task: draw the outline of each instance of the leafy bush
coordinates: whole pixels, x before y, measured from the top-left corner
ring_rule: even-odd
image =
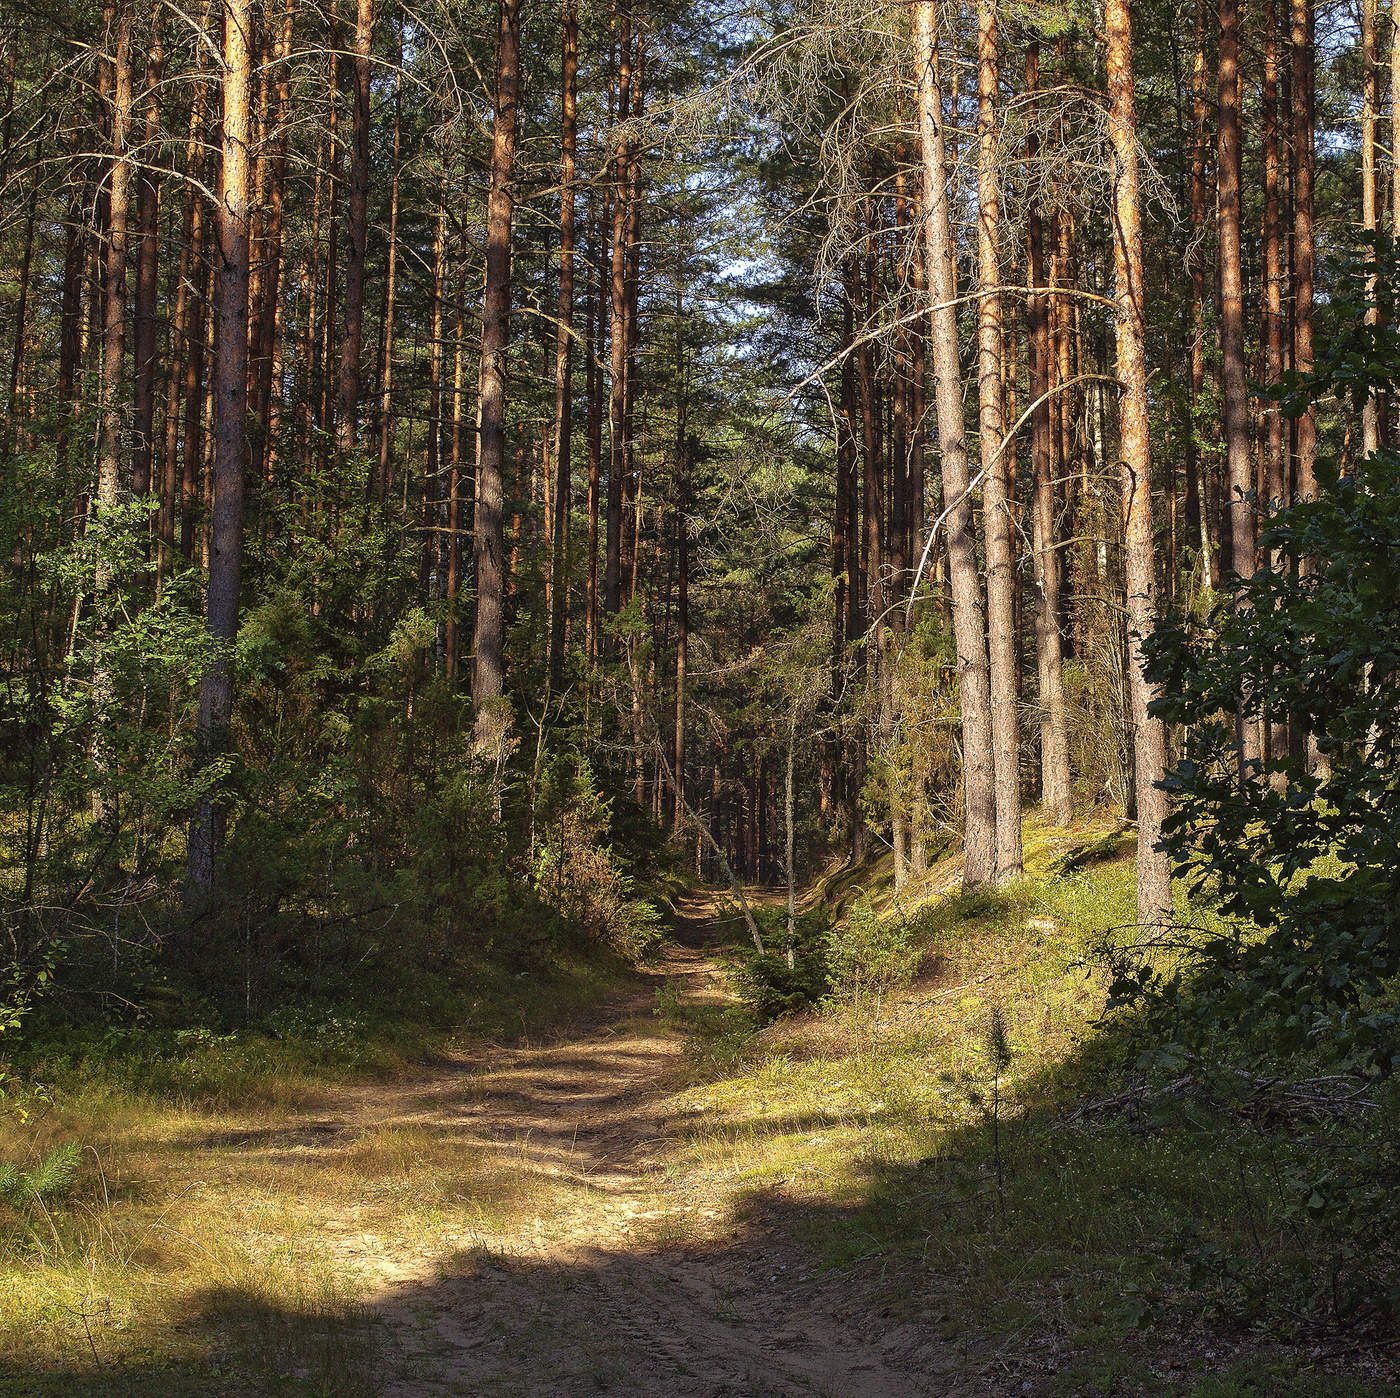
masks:
[[[1201,937],[1188,958],[1164,970],[1139,965],[1119,982],[1120,999],[1143,996],[1182,1012],[1187,1032],[1209,1032],[1217,1024],[1269,1025],[1272,1039],[1297,1045],[1321,1040],[1384,1071],[1400,1067],[1400,1029],[1390,985],[1400,972],[1400,607],[1400,453],[1388,448],[1340,473],[1337,463],[1320,462],[1318,496],[1277,511],[1261,536],[1262,567],[1203,617],[1168,616],[1148,642],[1150,674],[1164,691],[1154,710],[1182,733],[1183,755],[1166,782],[1174,800],[1164,839],[1189,882],[1213,890],[1234,926]],[[1394,391],[1400,357],[1372,355],[1367,347],[1376,332],[1356,314],[1344,315],[1317,375],[1296,382],[1287,406],[1295,413],[1332,392]],[[1236,724],[1255,723],[1273,739],[1263,768],[1240,774]]]

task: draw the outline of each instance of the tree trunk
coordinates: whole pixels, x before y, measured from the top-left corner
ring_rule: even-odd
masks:
[[[555,452],[552,555],[550,569],[548,650],[547,667],[550,684],[558,684],[562,678],[566,623],[569,607],[569,533],[571,517],[572,393],[577,117],[577,83],[579,43],[577,0],[565,0],[561,40],[560,237],[554,375],[553,437]]]
[[[379,380],[378,461],[371,489],[386,506],[392,493],[393,454],[395,431],[394,392],[394,364],[399,220],[401,191],[403,33],[400,27],[393,79],[394,120],[393,125],[389,219],[386,253],[385,286],[382,321]]]
[[[219,257],[215,305],[213,508],[209,554],[207,630],[217,650],[202,679],[198,716],[198,745],[201,765],[207,767],[225,752],[232,709],[233,683],[230,652],[237,633],[242,556],[245,471],[249,297],[249,181],[252,0],[224,0],[222,162],[215,222]],[[222,799],[213,792],[201,798],[189,829],[187,876],[188,891],[194,900],[206,899],[215,887],[215,869],[222,842],[225,816]]]
[[[939,75],[935,0],[914,0],[913,15],[926,257],[931,298],[930,346],[935,382],[935,413],[940,446],[955,643],[958,665],[965,806],[965,887],[976,887],[994,877],[996,865],[996,816],[988,654],[968,474],[961,370],[958,357],[955,266],[945,156],[943,94]]]
[[[1054,406],[1052,402],[1052,351],[1043,249],[1044,229],[1039,210],[1032,207],[1027,217],[1027,263],[1029,292],[1027,306],[1028,384],[1031,398],[1032,528],[1037,602],[1035,624],[1040,720],[1041,798],[1044,809],[1056,825],[1069,825],[1073,814],[1063,677],[1061,554],[1057,547]],[[1028,44],[1026,59],[1027,90],[1035,91],[1039,79],[1038,44]],[[1028,155],[1035,159],[1040,148],[1033,134],[1027,138]]]
[[[132,163],[128,141],[133,110],[130,0],[118,0],[103,11],[106,40],[112,47],[112,59],[104,61],[104,87],[110,95],[109,129],[110,155],[107,183],[107,231],[102,302],[102,347],[96,516],[99,526],[110,525],[121,498],[121,458],[124,430],[123,395],[126,336],[128,230]],[[103,651],[101,633],[105,631],[106,596],[115,582],[110,542],[99,537],[95,569],[95,589],[98,601],[99,643],[91,690],[94,725],[92,751],[97,778],[92,805],[94,820],[106,825],[116,813],[107,795],[104,778],[110,764],[107,731],[115,698],[113,678]]]
[[[1156,620],[1149,426],[1142,273],[1142,242],[1131,27],[1129,0],[1106,0],[1104,16],[1113,186],[1112,229],[1115,275],[1117,368],[1121,392],[1120,439],[1125,579],[1129,636],[1128,681],[1138,812],[1137,913],[1140,924],[1156,924],[1171,917],[1170,868],[1165,850],[1159,847],[1168,802],[1159,784],[1164,776],[1166,752],[1164,724],[1147,710],[1156,693],[1145,675],[1142,642]]]
[[[1293,270],[1294,312],[1293,371],[1304,376],[1314,368],[1314,330],[1313,325],[1315,248],[1313,183],[1314,163],[1314,61],[1312,0],[1290,0],[1291,30],[1291,88],[1293,152]],[[1310,406],[1296,421],[1295,497],[1308,498],[1315,494],[1316,411]]]
[[[1361,56],[1362,60],[1362,106],[1361,191],[1363,231],[1373,238],[1378,228],[1378,199],[1376,126],[1379,112],[1379,70],[1377,62],[1377,0],[1362,0]],[[1367,397],[1362,410],[1362,454],[1369,457],[1380,448],[1380,418],[1378,401],[1373,393]],[[1373,248],[1368,250],[1367,290],[1373,300],[1376,287],[1375,257]],[[1373,305],[1366,310],[1366,323],[1373,327],[1379,323],[1378,309]]]
[[[997,159],[999,59],[995,0],[978,0],[978,273],[980,284],[978,320],[979,455],[984,481],[984,524],[986,537],[989,662],[996,824],[995,882],[1005,883],[1021,875],[1020,743],[1017,686],[1018,652],[1015,613],[1014,527],[1009,498],[1005,447],[1006,427],[1003,382],[1003,334],[999,255],[1000,189]]]
[[[291,53],[296,0],[285,0],[274,55],[276,70],[272,119],[274,126],[273,150],[266,179],[267,203],[262,239],[265,265],[259,287],[260,301],[253,308],[255,329],[252,337],[253,371],[253,419],[251,476],[254,480],[270,476],[274,457],[270,422],[280,314],[286,175],[289,156]]]
[[[1279,384],[1284,370],[1284,270],[1281,212],[1279,104],[1279,51],[1276,0],[1264,0],[1263,22],[1265,45],[1262,99],[1264,198],[1262,270],[1264,299],[1264,380],[1266,387]],[[1265,405],[1265,497],[1270,505],[1283,501],[1286,493],[1287,438],[1282,413],[1276,402]]]
[[[1190,180],[1191,241],[1187,255],[1190,284],[1190,442],[1188,501],[1194,485],[1196,524],[1199,530],[1199,548],[1204,588],[1212,589],[1218,580],[1210,483],[1212,473],[1209,460],[1199,447],[1204,434],[1200,411],[1204,393],[1206,325],[1205,306],[1206,269],[1204,232],[1207,215],[1207,126],[1208,120],[1206,46],[1206,0],[1196,0],[1192,84],[1193,141]]]
[[[1254,486],[1250,450],[1244,334],[1244,290],[1242,248],[1241,164],[1242,158],[1241,121],[1242,90],[1239,63],[1239,0],[1219,0],[1218,132],[1217,171],[1222,401],[1227,465],[1228,504],[1226,512],[1232,569],[1238,578],[1247,579],[1254,571],[1254,538],[1252,510],[1247,497]]]
[[[150,493],[154,442],[159,232],[160,173],[155,154],[160,130],[160,109],[165,58],[163,42],[164,3],[155,4],[150,27],[150,52],[146,68],[145,130],[138,188],[137,237],[137,271],[135,295],[133,349],[134,375],[132,437],[132,492],[139,497]]]
[[[610,616],[620,610],[623,485],[626,461],[625,442],[626,371],[628,354],[626,253],[629,206],[628,193],[630,164],[627,140],[620,142],[614,165],[610,283],[609,471],[607,499],[604,582],[604,609]],[[632,71],[631,36],[631,1],[622,5],[617,82],[617,118],[624,122],[630,114]]]
[[[478,751],[499,762],[504,731],[498,706],[504,692],[504,583],[503,486],[506,374],[511,298],[511,252],[514,169],[520,74],[520,0],[500,0],[490,189],[487,208],[487,255],[480,358],[476,512],[474,542],[477,599],[473,638],[474,656],[472,695],[476,711],[475,737]]]
[[[356,444],[360,385],[360,358],[363,340],[364,283],[367,246],[370,136],[370,97],[374,10],[373,0],[357,0],[353,69],[352,151],[350,163],[347,214],[348,254],[345,267],[344,313],[344,337],[340,345],[338,443],[342,454],[350,451]]]

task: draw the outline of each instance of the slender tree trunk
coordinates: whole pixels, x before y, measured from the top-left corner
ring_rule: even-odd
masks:
[[[133,349],[134,375],[132,437],[132,494],[145,497],[151,487],[154,440],[159,236],[160,174],[156,159],[165,58],[163,42],[164,6],[155,4],[150,27],[150,51],[146,69],[145,130],[138,188],[137,237],[137,271],[135,295]]]
[[[110,95],[107,230],[102,298],[102,347],[96,516],[99,525],[109,525],[121,499],[121,461],[124,433],[123,395],[126,346],[127,268],[132,163],[129,142],[133,108],[131,41],[132,18],[129,0],[116,0],[104,9],[104,34],[113,51],[110,60],[104,60],[104,88]],[[94,819],[105,826],[116,813],[106,791],[104,779],[110,765],[108,731],[115,699],[113,678],[105,654],[106,598],[116,581],[109,541],[98,539],[94,585],[98,601],[99,643],[91,690],[94,724],[92,754],[97,777],[92,805]]]
[[[264,268],[259,286],[260,300],[254,307],[254,332],[252,341],[254,400],[251,413],[253,419],[251,475],[253,479],[269,478],[275,454],[270,422],[280,315],[286,175],[289,155],[291,54],[296,0],[285,0],[274,55],[276,69],[272,118],[274,126],[273,148],[266,177],[267,203],[263,229]]]
[[[520,73],[520,0],[500,0],[490,190],[487,209],[487,251],[480,362],[477,498],[474,541],[477,598],[473,639],[474,653],[472,696],[476,711],[476,742],[479,751],[499,761],[504,730],[497,704],[504,694],[504,580],[503,487],[506,375],[511,299],[511,251],[514,171]]]
[[[935,412],[940,445],[961,714],[965,808],[965,887],[977,886],[994,877],[996,865],[996,817],[988,655],[968,472],[956,312],[956,279],[945,155],[943,96],[939,74],[935,0],[914,0],[913,13],[926,256],[931,297],[930,346],[935,382]]]
[[[1191,420],[1188,499],[1194,485],[1196,523],[1199,530],[1199,546],[1203,585],[1212,590],[1218,580],[1214,542],[1210,461],[1199,445],[1203,435],[1202,406],[1204,393],[1206,324],[1205,309],[1206,274],[1204,233],[1207,216],[1207,126],[1208,120],[1206,34],[1207,0],[1196,0],[1192,84],[1192,113],[1193,141],[1190,180],[1191,242],[1187,257],[1190,280],[1190,416]]]
[[[352,146],[347,207],[348,252],[345,268],[344,312],[344,337],[340,345],[338,443],[341,453],[349,452],[356,444],[360,388],[360,359],[363,341],[364,284],[367,247],[370,134],[370,97],[374,12],[374,0],[357,0],[353,68]]]
[[[621,599],[621,566],[623,484],[626,465],[625,436],[626,371],[628,354],[626,265],[630,160],[627,141],[621,141],[614,163],[610,292],[609,467],[605,542],[604,609],[610,616],[619,610]],[[625,0],[621,7],[617,88],[617,111],[619,120],[626,120],[630,113],[632,73],[630,0]]]
[[[1294,313],[1293,370],[1305,376],[1314,368],[1314,339],[1313,320],[1315,245],[1314,222],[1314,49],[1312,0],[1290,0],[1291,30],[1291,86],[1293,154],[1293,268]],[[1294,493],[1301,499],[1315,494],[1316,418],[1311,406],[1297,419]]]
[[[445,538],[446,558],[445,675],[450,682],[456,680],[459,667],[459,635],[458,610],[460,581],[461,489],[461,465],[463,458],[463,381],[465,322],[465,299],[458,294],[454,321],[451,426],[449,453],[447,523]]]
[[[1062,566],[1056,530],[1055,441],[1049,310],[1044,263],[1044,226],[1039,210],[1032,207],[1027,216],[1027,263],[1029,292],[1027,306],[1028,383],[1031,399],[1031,443],[1033,486],[1032,529],[1037,600],[1035,624],[1040,720],[1041,798],[1045,810],[1057,825],[1067,825],[1072,819],[1072,799],[1063,680],[1063,653],[1061,623]],[[1038,43],[1027,46],[1026,79],[1028,92],[1037,89],[1039,80]],[[1028,154],[1033,160],[1040,150],[1037,137],[1028,137]]]
[[[252,77],[252,0],[224,0],[222,162],[215,219],[218,248],[214,370],[214,501],[210,539],[207,614],[207,630],[218,650],[205,671],[199,694],[198,741],[201,764],[207,766],[224,753],[232,710],[233,682],[230,651],[237,633],[242,558],[246,439],[249,273],[250,101]],[[201,798],[189,829],[187,883],[193,900],[208,898],[215,886],[215,869],[222,842],[225,813],[221,797],[212,793]]]
[[[1282,241],[1279,108],[1279,42],[1276,0],[1264,0],[1263,22],[1265,46],[1262,99],[1264,194],[1262,273],[1264,297],[1264,379],[1266,387],[1279,384],[1284,370],[1284,262]],[[1265,497],[1271,505],[1282,501],[1286,494],[1287,440],[1283,416],[1277,403],[1265,406]]]
[[[598,658],[599,612],[599,520],[602,452],[602,376],[600,363],[602,327],[609,282],[602,272],[603,229],[606,225],[605,192],[599,191],[594,196],[600,199],[595,218],[595,264],[598,268],[596,292],[588,297],[586,389],[587,399],[586,421],[588,458],[587,475],[587,568],[585,610],[585,653],[590,666]]]
[[[18,448],[21,438],[21,375],[24,364],[27,321],[37,218],[40,174],[37,169],[31,179],[30,191],[25,205],[24,232],[18,277],[17,302],[8,387],[8,400],[10,419],[9,443],[12,451]]]
[[[573,349],[577,115],[577,81],[579,49],[577,0],[565,0],[561,40],[560,241],[554,374],[553,436],[555,451],[552,554],[549,578],[548,674],[552,685],[561,680],[567,614],[569,607],[569,538],[572,484],[572,365]]]
[[[1124,560],[1129,638],[1128,679],[1138,814],[1137,911],[1141,924],[1158,923],[1171,917],[1170,868],[1165,850],[1159,847],[1168,803],[1160,785],[1166,767],[1165,725],[1147,711],[1156,694],[1145,673],[1142,640],[1151,631],[1156,615],[1149,424],[1142,271],[1142,243],[1131,23],[1128,0],[1106,0],[1104,13],[1113,186],[1112,235],[1114,254],[1118,377],[1121,391],[1120,426]]]
[[[978,273],[981,293],[978,306],[979,451],[984,487],[991,706],[996,825],[995,881],[1005,883],[1021,875],[1020,741],[1017,687],[1018,652],[1014,602],[1015,577],[1014,526],[1008,495],[1005,409],[1003,387],[1003,333],[999,259],[1000,187],[997,157],[999,65],[997,21],[994,0],[978,0]]]
[[[1361,191],[1363,232],[1373,238],[1378,229],[1378,165],[1376,133],[1380,99],[1377,54],[1377,0],[1362,0],[1361,54],[1362,60],[1362,108]],[[1362,453],[1369,458],[1380,447],[1380,420],[1379,405],[1375,395],[1369,395],[1362,407]],[[1374,298],[1377,280],[1374,248],[1368,251],[1367,287],[1370,299]],[[1366,323],[1373,327],[1379,323],[1378,309],[1372,304],[1366,311]]]
[[[1392,2],[1391,25],[1390,78],[1391,113],[1390,120],[1391,178],[1391,237],[1400,238],[1400,14],[1396,13]]]
[[[420,561],[420,585],[430,604],[442,600],[445,577],[445,499],[442,467],[445,292],[447,253],[447,172],[445,164],[439,175],[438,198],[432,249],[429,336],[428,392],[428,418],[425,443],[420,511],[422,538]],[[435,650],[445,646],[445,630],[440,620],[436,628]],[[434,665],[443,657],[435,654]]]
[[[386,253],[385,284],[379,378],[378,464],[371,489],[387,504],[392,491],[392,461],[395,435],[394,376],[395,325],[401,178],[402,131],[402,63],[403,37],[400,29],[393,79],[394,112],[388,237]]]
[[[684,477],[678,486],[678,503],[675,522],[677,559],[676,649],[675,664],[675,705],[673,723],[673,741],[674,801],[672,813],[672,829],[678,832],[684,823],[684,796],[686,745],[687,674],[690,618],[689,609],[689,528],[687,487]]]
[[[1239,65],[1239,0],[1219,0],[1218,135],[1217,172],[1222,391],[1228,491],[1227,517],[1232,569],[1239,579],[1247,579],[1254,571],[1253,515],[1248,496],[1254,485],[1250,458],[1248,400],[1245,361],[1241,181],[1242,157],[1241,120],[1242,89]]]

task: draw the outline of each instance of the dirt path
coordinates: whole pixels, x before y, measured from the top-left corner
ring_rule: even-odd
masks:
[[[957,1394],[928,1337],[882,1313],[884,1302],[864,1281],[814,1271],[796,1248],[735,1215],[736,1198],[698,1197],[662,1161],[670,1092],[684,1074],[688,1037],[653,1014],[656,985],[648,985],[602,1020],[546,1047],[491,1051],[403,1085],[357,1089],[332,1105],[340,1128],[433,1132],[459,1150],[496,1163],[496,1180],[511,1196],[511,1207],[445,1208],[440,1227],[405,1238],[389,1228],[363,1230],[354,1216],[328,1221],[324,1241],[362,1283],[377,1324],[376,1392],[401,1396],[439,1394],[886,1395]],[[703,948],[712,907],[698,901],[685,908],[686,933],[655,973],[679,983],[683,999],[716,1001],[726,994],[722,976]]]

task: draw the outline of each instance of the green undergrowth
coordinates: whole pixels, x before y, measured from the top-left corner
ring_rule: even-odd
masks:
[[[753,1221],[792,1229],[828,1266],[865,1265],[887,1278],[896,1313],[928,1317],[974,1367],[991,1347],[1006,1372],[1044,1393],[1385,1393],[1400,1307],[1396,1179],[1400,1097],[1382,1084],[1306,1084],[1337,1071],[1326,1062],[1268,1058],[1266,1044],[1225,1039],[1212,1065],[1178,1061],[1127,1015],[1107,1016],[1106,931],[1133,922],[1132,839],[1116,827],[1087,825],[1067,834],[1028,827],[1028,877],[1008,889],[969,895],[893,895],[877,874],[848,906],[904,928],[914,948],[907,987],[859,1000],[839,997],[776,1021],[684,1094],[671,1141],[673,1170],[739,1192]],[[1212,909],[1180,905],[1180,921],[1211,926]],[[1361,1092],[1354,1102],[1333,1109],[1316,1100]]]

